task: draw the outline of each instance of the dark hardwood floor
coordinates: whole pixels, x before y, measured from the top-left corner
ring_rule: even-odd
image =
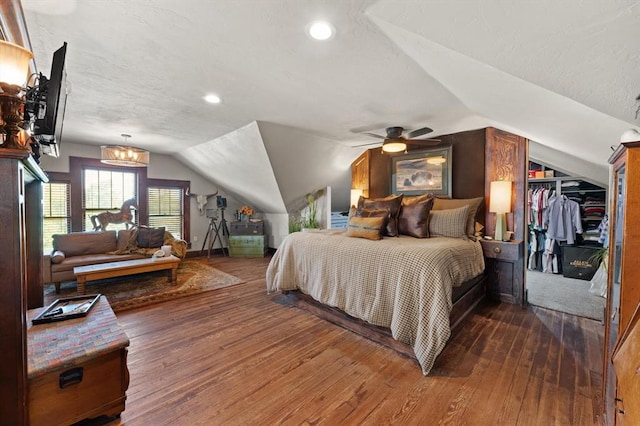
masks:
[[[603,327],[599,322],[534,307],[524,309],[513,305],[484,303],[451,340],[429,376],[423,376],[417,362],[294,307],[282,306],[266,293],[264,276],[269,259],[232,259],[217,255],[208,259],[211,265],[246,280],[246,283],[136,310],[119,313],[117,318],[131,339],[128,362],[131,377],[126,409],[112,425],[215,425],[328,424],[575,425],[600,424],[600,405]]]

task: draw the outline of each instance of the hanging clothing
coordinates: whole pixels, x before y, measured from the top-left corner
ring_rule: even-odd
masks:
[[[607,214],[605,214],[597,229],[598,232],[599,230],[599,237],[598,242],[604,246],[605,247],[609,246],[608,245],[608,237],[609,219]]]
[[[576,233],[582,234],[583,230],[579,204],[569,199],[564,195],[559,195],[548,200],[548,208],[544,211],[545,215],[543,219],[543,224],[547,226],[547,237],[554,240],[565,241],[569,244],[574,244],[576,240]]]

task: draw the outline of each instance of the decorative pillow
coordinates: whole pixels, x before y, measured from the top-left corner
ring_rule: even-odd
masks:
[[[458,238],[467,236],[466,229],[467,219],[470,206],[468,205],[459,208],[444,210],[431,210],[428,227],[430,236],[434,237],[438,236]]]
[[[382,232],[385,226],[386,217],[359,217],[355,216],[348,219],[346,235],[352,237],[365,238],[371,240],[380,240],[382,237]]]
[[[469,205],[468,215],[466,225],[466,235],[470,236],[474,236],[475,232],[475,220],[479,207],[484,200],[484,197],[480,197],[465,199],[458,199],[440,198],[436,197],[434,203],[432,210],[446,210],[459,208],[466,205]]]
[[[404,195],[402,201],[402,206],[405,206],[422,202],[434,198],[434,195],[430,193],[426,193],[424,194],[413,196],[408,196]]]
[[[398,194],[396,195],[390,195],[384,198],[372,199],[368,199],[361,196],[358,202],[358,211],[362,211],[363,209],[374,210],[389,210],[389,218],[386,225],[385,235],[390,236],[398,236],[398,219],[403,196],[403,194]]]
[[[50,257],[52,263],[57,264],[61,263],[65,258],[65,253],[59,250],[54,250],[56,251],[53,251]]]
[[[150,228],[141,226],[138,229],[136,234],[137,246],[141,248],[157,248],[161,247],[164,243],[164,239],[165,227],[155,228]]]
[[[412,236],[418,238],[429,238],[429,223],[430,213],[434,202],[434,198],[424,198],[423,201],[411,203],[402,207],[398,222],[398,229],[400,234]]]

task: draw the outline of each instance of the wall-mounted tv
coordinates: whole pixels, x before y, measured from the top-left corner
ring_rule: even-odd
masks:
[[[63,46],[54,52],[49,80],[40,73],[38,84],[31,95],[27,94],[27,110],[32,116],[33,124],[32,135],[39,148],[39,153],[59,157],[59,148],[62,136],[64,118],[66,106],[67,90],[65,62],[67,45],[65,41]]]

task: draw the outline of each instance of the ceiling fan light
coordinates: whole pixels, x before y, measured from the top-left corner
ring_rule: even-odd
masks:
[[[383,144],[382,149],[385,152],[389,152],[393,153],[397,152],[401,152],[405,151],[407,147],[405,143],[401,142],[387,142]]]

